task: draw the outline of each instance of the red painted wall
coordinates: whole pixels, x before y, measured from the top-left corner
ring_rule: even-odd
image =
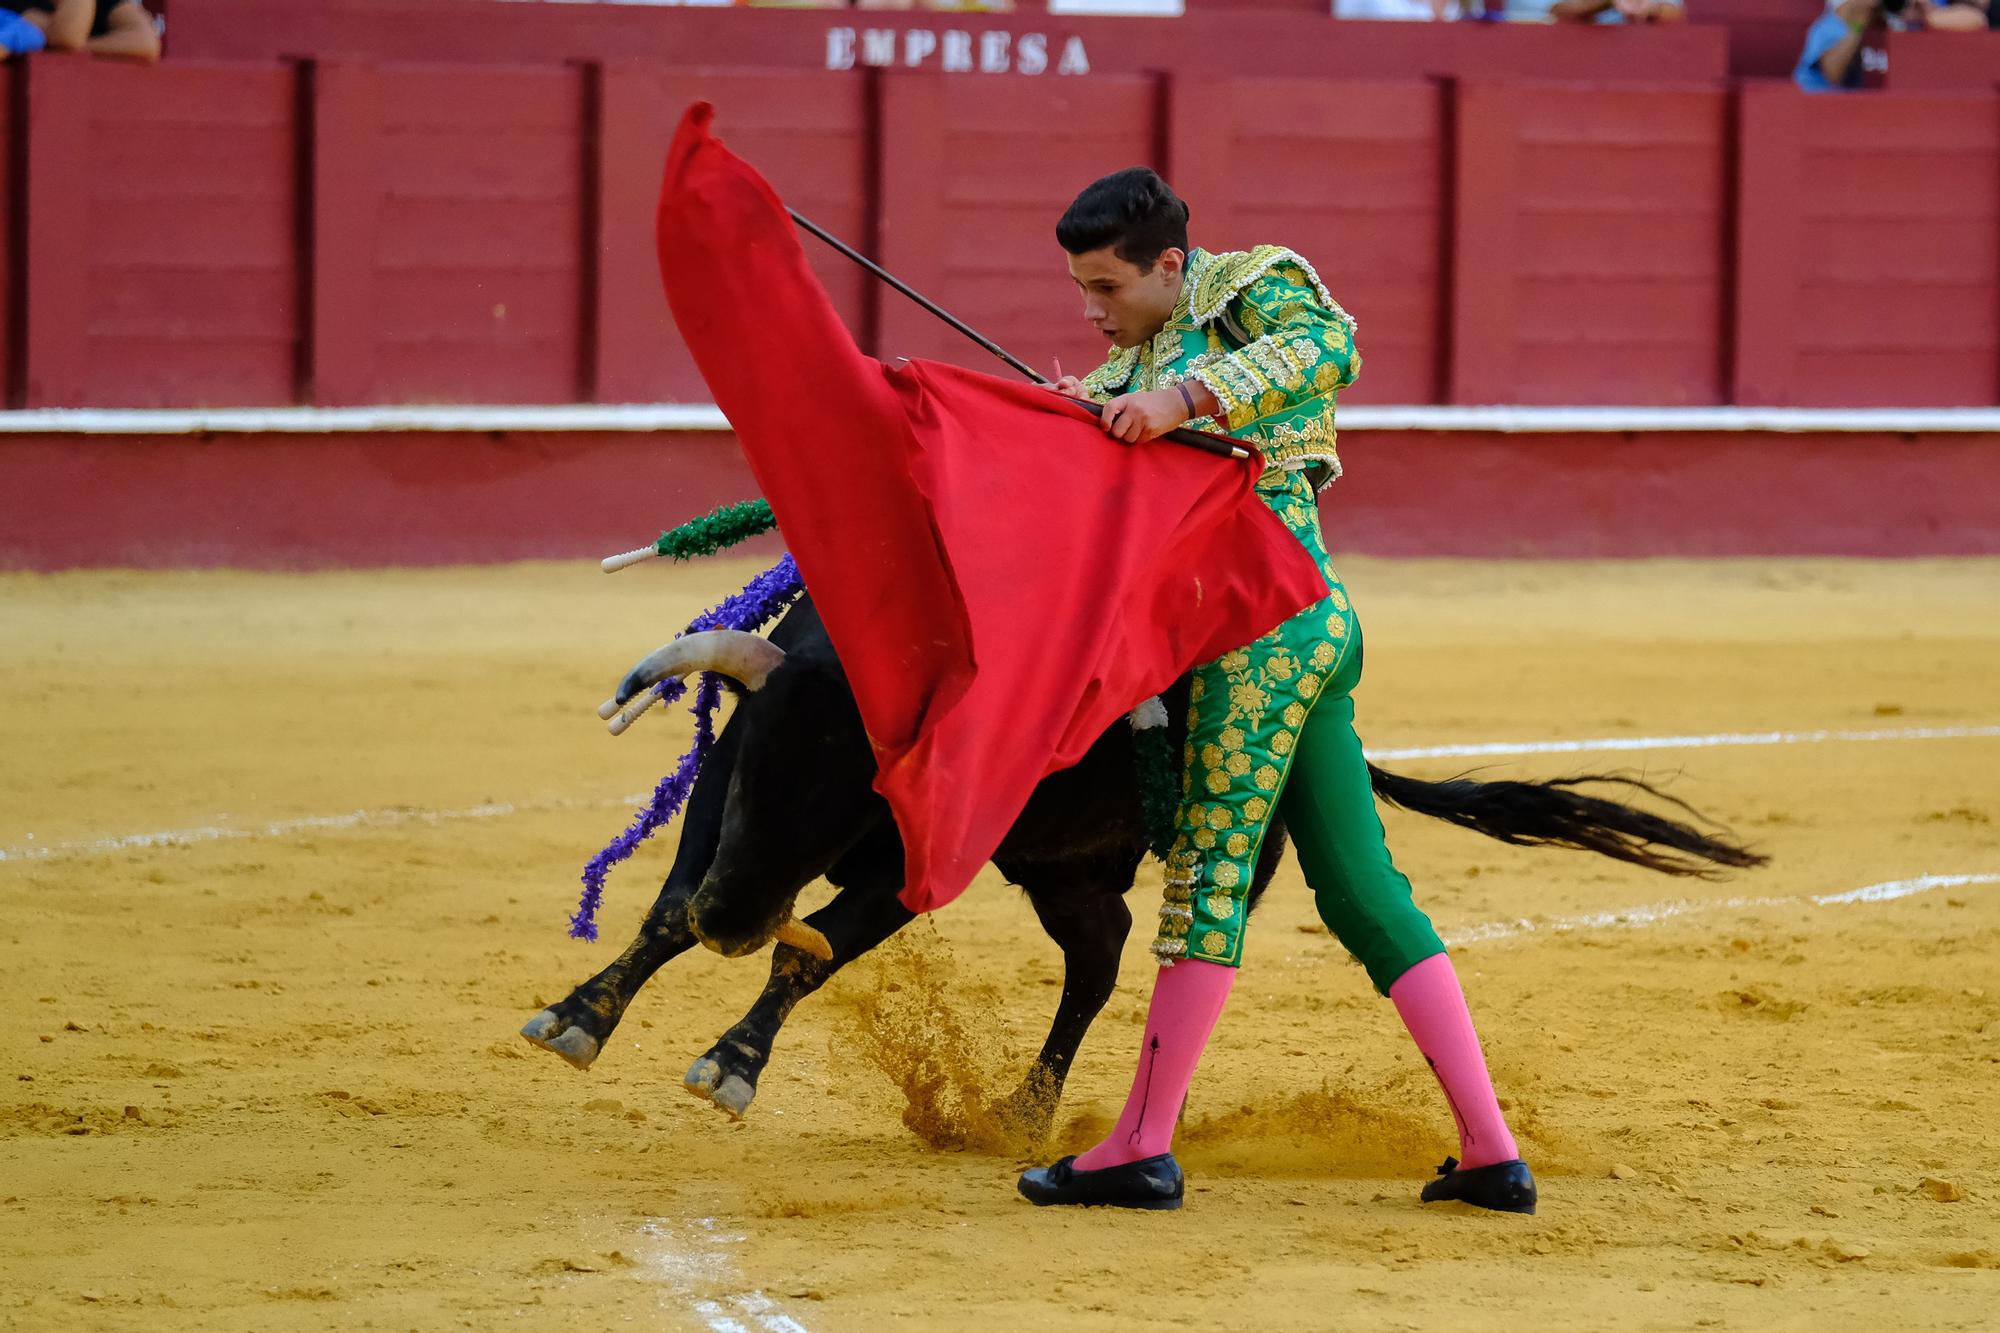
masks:
[[[740,455],[727,435],[412,433],[208,438],[11,437],[0,441],[0,464],[8,479],[0,537],[0,568],[57,569],[82,566],[303,568],[596,558],[645,543],[661,529],[755,492]],[[1348,473],[1322,499],[1329,544],[1336,555],[1515,557],[1806,555],[1890,556],[2000,554],[2000,437],[1730,434],[1722,435],[1490,435],[1347,431],[1341,440]]]

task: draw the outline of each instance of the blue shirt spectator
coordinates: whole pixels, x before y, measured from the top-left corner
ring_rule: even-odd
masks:
[[[1845,0],[1833,4],[1810,26],[1793,80],[1808,92],[1844,92],[1861,88],[1868,73],[1887,75],[1887,51],[1866,43],[1870,29],[1898,31],[1921,29],[1948,31],[1978,31],[1988,28],[1988,11],[1984,0],[1936,4],[1926,0],[1906,0],[1886,5],[1882,0]]]
[[[0,61],[41,50],[45,47],[45,34],[41,28],[20,15],[10,11],[0,10]]]
[[[1867,25],[1863,22],[1852,24],[1839,11],[1850,7],[1844,5],[1824,13],[1809,27],[1801,57],[1794,74],[1795,83],[1807,92],[1833,92],[1860,88],[1865,66],[1858,57]]]
[[[159,60],[161,49],[158,22],[139,0],[0,0],[0,10],[38,28],[48,50],[87,50],[95,54],[151,62]]]

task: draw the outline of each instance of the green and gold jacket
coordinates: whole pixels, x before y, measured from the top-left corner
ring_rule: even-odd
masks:
[[[1189,251],[1182,293],[1173,315],[1154,338],[1137,347],[1115,349],[1108,360],[1081,380],[1085,395],[1103,403],[1122,393],[1164,389],[1190,379],[1206,387],[1221,406],[1223,420],[1200,418],[1187,423],[1193,429],[1226,433],[1260,449],[1268,466],[1294,470],[1323,464],[1322,486],[1340,474],[1334,420],[1336,391],[1354,381],[1362,363],[1355,344],[1356,322],[1334,300],[1309,263],[1288,248],[1263,245],[1246,252]]]

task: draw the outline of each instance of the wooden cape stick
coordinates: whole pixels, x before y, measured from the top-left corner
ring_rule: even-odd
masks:
[[[788,213],[797,225],[833,248],[1036,383],[1045,385],[1051,383],[1046,377],[839,239],[793,209],[787,208]],[[1248,450],[1220,438],[1182,429],[1177,429],[1157,438],[1222,456],[1241,459],[1249,457]],[[1081,405],[1101,415],[1102,404],[1070,398]]]

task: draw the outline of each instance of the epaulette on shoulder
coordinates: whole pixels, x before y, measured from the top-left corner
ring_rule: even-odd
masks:
[[[1190,299],[1189,314],[1197,326],[1206,325],[1222,315],[1230,303],[1249,286],[1281,265],[1297,267],[1329,310],[1339,312],[1340,308],[1310,263],[1294,251],[1282,246],[1262,245],[1248,251],[1208,254],[1195,278],[1195,289]]]

